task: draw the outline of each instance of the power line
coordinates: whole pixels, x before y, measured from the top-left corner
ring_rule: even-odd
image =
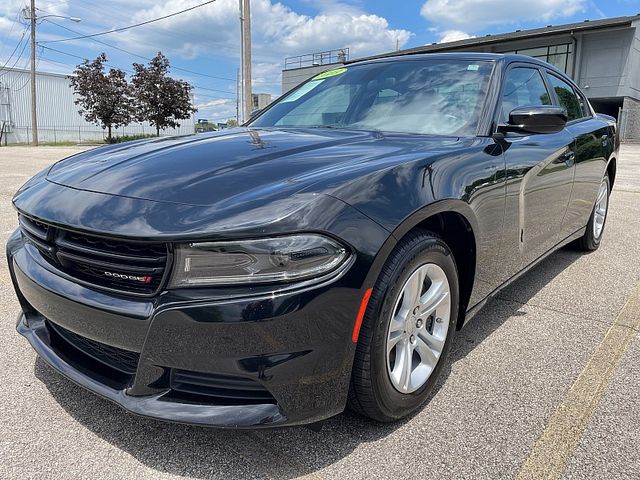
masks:
[[[8,64],[11,60],[13,56],[20,47],[28,29],[28,27],[25,27],[19,40],[16,46],[11,53],[2,67],[0,67],[0,71],[2,71]],[[24,45],[19,56],[21,56],[24,51]],[[29,43],[27,42],[24,44],[26,45]],[[15,67],[15,62],[14,65]]]
[[[174,38],[181,43],[193,42],[194,38],[193,35],[188,32],[180,31],[181,33],[171,30],[167,25],[162,32],[163,36]],[[74,11],[79,9],[85,11],[90,12],[91,14],[95,13],[95,5],[87,0],[73,0],[73,7]],[[109,20],[120,19],[120,23],[130,21],[131,17],[131,13],[124,13],[121,11],[114,11],[109,13]],[[223,50],[230,52],[234,57],[237,56],[237,46],[229,46],[219,43],[216,46],[216,52]],[[136,44],[146,45],[157,49],[157,43],[150,41],[145,41],[145,38],[136,38]],[[210,51],[206,52],[211,55]],[[110,24],[108,28],[112,28]]]
[[[43,45],[40,45],[42,48],[61,54],[76,58],[82,60],[89,60],[85,57],[84,57],[66,52]],[[228,94],[232,94],[233,93],[225,90],[199,86],[201,85],[192,84],[193,87],[199,89]],[[131,75],[135,75],[135,72],[129,69],[124,68],[108,63],[104,64],[113,68],[117,68],[122,70]]]
[[[10,38],[13,31],[15,25],[17,24],[21,24],[22,23],[18,21],[20,15],[20,11],[18,11],[18,12],[13,20],[11,20],[11,27],[9,31],[6,35],[6,38]],[[0,53],[4,53],[5,44],[3,44],[0,48]]]
[[[151,58],[144,56],[134,52],[130,51],[109,43],[97,39],[93,39],[93,41],[114,49],[150,62]],[[183,71],[189,73],[219,80],[230,81],[235,81],[235,79],[228,78],[211,75],[187,69],[175,66],[170,67],[176,70]],[[82,33],[72,29],[50,20],[48,22],[73,33],[80,34]],[[49,42],[37,42],[41,44]]]
[[[88,60],[87,58],[77,55],[66,52],[42,45],[39,46],[44,49],[51,51],[74,58],[81,60]],[[232,93],[222,90],[216,89],[199,86],[194,84],[193,87],[197,89],[202,90],[225,93],[229,95]],[[123,68],[109,63],[105,63],[107,66],[120,69],[131,75],[135,75],[135,72],[129,69]],[[66,64],[61,62],[57,62],[47,57],[42,57],[49,61],[53,61],[55,63],[60,63],[64,65],[73,66],[77,66],[72,64]],[[235,100],[235,97],[225,97],[219,95],[213,98],[222,98]]]
[[[42,58],[41,59],[46,61],[49,62],[65,66],[74,66],[73,64],[65,62],[60,62],[62,61],[51,59],[53,58],[45,57],[44,55],[40,57]]]
[[[143,22],[102,32],[63,39],[47,41],[41,43],[55,43],[90,38],[123,31],[155,22],[175,16],[207,5],[215,2],[217,0],[209,0],[201,4],[196,5],[180,11],[160,17]]]
[[[18,81],[17,77],[16,80],[11,84],[9,88],[15,93],[20,91],[29,84],[30,80],[29,76],[20,87],[16,88],[14,88],[15,85]],[[42,57],[43,49],[43,47],[41,47],[37,57],[36,64],[36,69],[39,64]],[[26,69],[26,64],[25,67]]]
[[[30,60],[27,56],[25,63],[22,67],[17,67],[18,63],[22,58],[23,54],[26,49],[26,47],[30,44],[26,41],[19,55],[11,67],[8,67],[7,71],[4,75],[8,74],[8,71],[18,68],[19,69],[26,69],[29,65]]]
[[[194,84],[193,86],[202,90],[224,93],[228,94],[232,94],[233,93],[228,91],[212,88],[204,87],[197,85]]]
[[[0,70],[4,69],[6,70],[0,77],[2,77],[6,76],[9,72],[9,71],[13,70],[21,59],[24,53],[27,46],[29,46],[29,42],[25,41],[18,55],[15,59],[15,60],[11,66],[8,66],[8,61]],[[27,64],[28,66],[28,61]]]

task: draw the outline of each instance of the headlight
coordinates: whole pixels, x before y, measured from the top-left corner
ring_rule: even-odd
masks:
[[[196,286],[251,284],[275,282],[291,282],[319,276],[330,272],[342,264],[349,256],[347,250],[335,241],[320,235],[312,234],[302,234],[265,239],[184,244],[177,247],[175,257],[175,264],[170,284],[172,288]]]

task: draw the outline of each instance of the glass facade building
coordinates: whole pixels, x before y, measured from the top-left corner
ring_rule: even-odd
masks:
[[[498,53],[513,54],[520,54],[530,56],[547,62],[555,66],[562,71],[566,73],[571,73],[569,68],[571,64],[573,52],[571,43],[563,43],[565,44],[552,45],[541,47],[514,50],[502,51]]]

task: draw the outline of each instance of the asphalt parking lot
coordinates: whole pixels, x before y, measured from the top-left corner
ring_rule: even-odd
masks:
[[[265,431],[226,431],[168,424],[136,417],[72,384],[38,359],[29,345],[13,329],[19,308],[11,287],[3,248],[0,266],[0,363],[3,367],[0,385],[0,478],[206,478],[225,479],[248,478],[492,478],[640,478],[640,245],[640,145],[623,147],[603,243],[598,251],[587,256],[568,249],[556,252],[490,302],[458,336],[439,389],[423,410],[409,420],[390,425],[373,424],[349,412],[328,420],[320,432],[299,428]],[[76,152],[77,148],[1,147],[0,152],[0,228],[3,244],[17,223],[10,201],[15,190],[36,172],[57,159]]]

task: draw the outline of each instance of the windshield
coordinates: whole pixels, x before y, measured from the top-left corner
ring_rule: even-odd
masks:
[[[487,61],[441,60],[410,60],[349,66],[322,73],[285,95],[249,125],[256,127],[323,127],[346,128],[420,134],[467,136],[475,135],[493,64]]]

